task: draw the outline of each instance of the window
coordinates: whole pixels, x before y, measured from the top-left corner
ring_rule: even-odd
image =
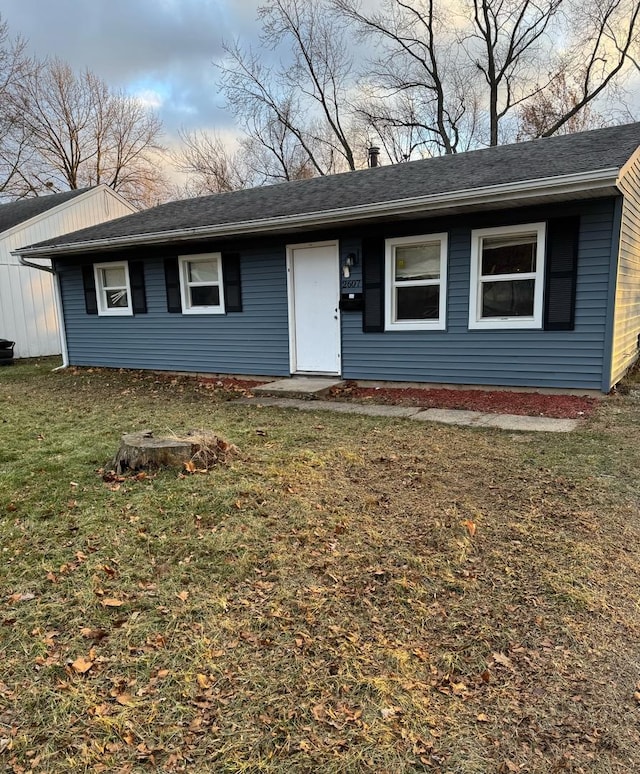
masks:
[[[441,330],[445,329],[446,311],[446,291],[447,235],[443,233],[424,236],[408,237],[386,240],[386,263],[387,281],[386,304],[386,330],[421,330],[430,329]]]
[[[179,271],[183,313],[210,314],[220,314],[225,313],[222,274],[221,255],[217,253],[179,256]]]
[[[99,315],[132,315],[131,294],[128,266],[127,262],[94,264],[94,272],[97,301],[97,310]]]
[[[472,232],[470,310],[469,329],[512,328],[541,328],[543,311],[543,287],[545,244],[545,226],[543,222],[509,227],[476,230]]]

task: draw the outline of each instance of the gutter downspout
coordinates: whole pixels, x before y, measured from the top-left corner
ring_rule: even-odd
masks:
[[[53,372],[65,369],[69,366],[67,342],[66,341],[66,331],[62,309],[62,300],[59,276],[53,267],[40,265],[27,260],[18,254],[19,263],[25,267],[47,272],[53,275],[54,295],[57,321],[59,328],[61,349],[63,361],[62,365],[53,369]]]

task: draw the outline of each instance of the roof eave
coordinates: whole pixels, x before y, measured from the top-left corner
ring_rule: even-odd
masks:
[[[408,216],[414,213],[435,212],[453,207],[470,207],[482,205],[496,205],[506,201],[519,203],[542,196],[555,197],[590,192],[601,190],[606,196],[606,189],[618,189],[619,166],[596,171],[472,189],[467,189],[425,196],[294,215],[204,226],[99,239],[73,243],[63,243],[53,246],[31,246],[14,251],[15,255],[27,257],[48,257],[154,244],[275,232],[293,229],[322,227],[331,224],[344,224],[372,217]]]

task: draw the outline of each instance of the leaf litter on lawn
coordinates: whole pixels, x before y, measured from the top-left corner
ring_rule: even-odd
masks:
[[[0,668],[0,764],[8,771],[159,771],[367,772],[631,771],[639,767],[637,709],[639,546],[637,464],[638,400],[628,395],[604,404],[582,432],[561,437],[520,436],[518,445],[508,433],[426,426],[361,417],[311,416],[230,404],[225,395],[187,379],[89,369],[52,374],[17,364],[8,379],[0,378],[0,404],[7,422],[0,426],[0,501],[16,507],[2,510],[3,662]],[[127,429],[149,425],[172,428],[209,425],[243,449],[243,457],[207,476],[180,477],[168,470],[113,491],[96,474]],[[9,601],[14,594],[34,594],[27,604]]]

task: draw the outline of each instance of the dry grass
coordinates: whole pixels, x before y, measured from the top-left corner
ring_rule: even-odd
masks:
[[[50,373],[42,366],[18,365],[0,372],[0,531],[4,561],[1,566],[0,767],[10,772],[122,771],[295,772],[629,772],[640,769],[638,705],[633,696],[640,670],[640,525],[638,521],[640,399],[633,394],[607,400],[581,431],[567,436],[516,434],[322,413],[306,414],[232,404],[230,394],[182,380],[104,371]],[[97,471],[111,458],[122,433],[143,428],[180,433],[191,427],[208,427],[239,447],[239,454],[204,475],[178,477],[174,470],[105,483]]]

